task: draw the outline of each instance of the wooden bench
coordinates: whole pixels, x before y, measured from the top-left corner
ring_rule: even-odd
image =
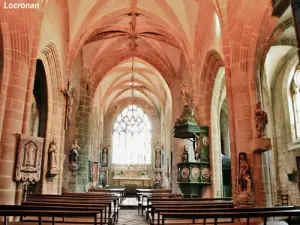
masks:
[[[100,212],[97,210],[93,211],[89,210],[85,211],[67,210],[52,210],[48,209],[46,210],[42,209],[38,210],[20,209],[15,209],[11,208],[9,209],[0,209],[0,216],[4,216],[4,225],[7,225],[7,217],[10,216],[18,216],[22,217],[27,216],[35,216],[39,218],[38,221],[39,225],[43,224],[42,223],[41,217],[52,217],[52,225],[56,224],[55,223],[55,217],[75,217],[80,218],[85,217],[89,217],[93,218],[94,222],[94,225],[97,225],[97,216]]]
[[[80,211],[98,211],[98,212],[100,215],[100,224],[104,224],[103,217],[104,214],[103,214],[105,207],[95,207],[89,208],[91,207],[71,206],[50,206],[44,205],[40,206],[30,205],[0,205],[0,210],[54,210],[73,211],[71,210]],[[63,217],[63,221],[64,223],[64,219]],[[22,216],[21,219],[22,221]]]
[[[267,211],[282,210],[286,210],[295,209],[295,206],[290,206],[270,207],[265,207],[245,208],[222,207],[214,206],[216,207],[212,207],[209,205],[205,206],[207,207],[201,206],[203,207],[198,207],[196,208],[192,206],[187,206],[161,207],[163,206],[154,207],[154,210],[157,215],[158,225],[159,223],[160,217],[160,213],[165,212],[175,212],[179,213],[184,212],[191,212],[195,213],[208,212],[242,212],[251,210],[252,211]],[[153,220],[152,224],[154,224],[155,219],[153,216],[152,220]],[[232,220],[231,222],[233,222],[233,217]]]
[[[156,217],[159,218],[161,217],[159,216],[161,211],[165,211],[165,209],[170,209],[170,212],[174,211],[173,210],[177,211],[178,208],[183,209],[184,209],[187,211],[193,211],[193,209],[196,209],[200,211],[203,210],[210,208],[211,209],[230,209],[234,208],[234,205],[232,204],[216,204],[210,203],[212,204],[202,203],[200,202],[196,204],[197,203],[193,202],[190,204],[187,202],[185,203],[169,205],[165,204],[163,205],[159,205],[153,204],[152,206],[151,215],[149,212],[147,219],[149,219],[154,221],[155,217],[155,214],[159,215]]]
[[[263,225],[267,225],[267,219],[270,217],[277,217],[279,216],[288,217],[290,221],[291,216],[299,216],[300,212],[300,209],[275,210],[263,211],[253,211],[252,208],[244,211],[232,211],[226,212],[222,211],[206,212],[181,212],[180,214],[177,212],[161,212],[160,214],[162,217],[162,225],[164,225],[166,219],[192,219],[193,221],[196,219],[203,219],[204,221],[204,225],[206,224],[206,219],[212,219],[214,220],[214,224],[217,225],[218,223],[218,219],[223,218],[234,218],[232,219],[241,218],[246,218],[247,220],[247,225],[249,225],[250,221],[250,218],[263,218]]]
[[[125,198],[125,188],[112,188],[108,189],[98,188],[91,188],[87,191],[90,193],[97,193],[114,194],[114,193],[117,194],[120,198],[122,202]]]
[[[25,206],[29,205],[42,206],[58,206],[69,207],[76,206],[92,208],[105,207],[104,216],[104,221],[108,223],[112,223],[112,221],[116,221],[115,218],[115,213],[112,212],[111,202],[104,202],[92,203],[88,203],[80,201],[68,201],[60,200],[52,201],[48,201],[44,199],[39,200],[41,201],[35,200],[37,201],[32,201],[22,202],[22,205],[26,205]]]
[[[233,204],[231,201],[223,201],[218,198],[212,200],[212,198],[206,198],[208,199],[202,198],[204,199],[188,198],[183,198],[175,199],[177,198],[172,198],[170,199],[147,199],[146,216],[146,221],[149,217],[149,213],[152,212],[152,205],[161,205],[165,206],[176,205],[208,205],[206,204],[215,205],[219,205],[217,206],[223,205],[226,207],[231,206],[232,208]],[[150,203],[151,201],[151,205]]]
[[[150,198],[154,199],[158,199],[165,198],[163,199],[176,198],[181,198],[184,196],[180,194],[158,193],[142,193],[139,195],[138,208],[138,215],[141,210],[141,214],[143,215],[143,210],[147,208],[147,199]]]
[[[109,204],[113,202],[113,206],[109,206],[108,212],[110,218],[111,213],[113,212],[113,217],[115,222],[116,220],[117,222],[119,214],[118,197],[114,196],[96,196],[85,197],[79,196],[73,196],[53,195],[33,195],[35,196],[30,196],[27,198],[27,202],[38,202],[42,200],[44,201],[51,202],[58,202],[56,201],[63,202],[70,202],[75,204],[77,203],[81,204],[82,202],[87,203],[107,203]],[[112,210],[113,207],[113,211]]]

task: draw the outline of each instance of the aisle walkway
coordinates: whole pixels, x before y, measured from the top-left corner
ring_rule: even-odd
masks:
[[[133,210],[129,210],[123,209],[119,211],[119,221],[115,224],[120,225],[145,225],[148,223],[145,221],[145,217],[142,216],[137,213],[137,209]]]

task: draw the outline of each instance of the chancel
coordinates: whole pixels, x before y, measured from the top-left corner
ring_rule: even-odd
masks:
[[[281,225],[300,223],[300,93],[299,14],[300,0],[68,0],[2,0],[0,4],[0,221],[22,225],[30,221],[44,223],[49,216],[53,224],[63,217],[65,222],[79,223],[140,225],[149,224],[199,224],[212,223]]]

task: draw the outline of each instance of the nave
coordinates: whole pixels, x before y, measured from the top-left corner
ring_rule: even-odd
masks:
[[[124,224],[136,221],[151,223],[204,219],[221,220],[230,215],[235,222],[245,215],[252,221],[258,218],[270,222],[274,216],[288,218],[297,214],[300,201],[300,0],[0,0],[0,215],[16,219],[20,216],[80,219],[87,219],[92,223],[101,217],[104,224],[118,223],[119,210]],[[123,198],[136,197],[137,192],[144,193],[146,199],[153,197],[150,207],[138,201],[139,215],[119,205]],[[156,196],[160,191],[166,198]],[[284,196],[288,204],[281,203]],[[88,193],[93,189],[96,193]]]

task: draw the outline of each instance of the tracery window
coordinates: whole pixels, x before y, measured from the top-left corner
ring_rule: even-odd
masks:
[[[141,108],[136,105],[129,105],[119,114],[114,124],[113,129],[113,149],[112,164],[138,164],[142,165],[151,163],[151,125],[148,117]]]
[[[292,92],[293,110],[295,135],[296,139],[300,139],[300,71],[297,71],[294,76],[292,83]]]

